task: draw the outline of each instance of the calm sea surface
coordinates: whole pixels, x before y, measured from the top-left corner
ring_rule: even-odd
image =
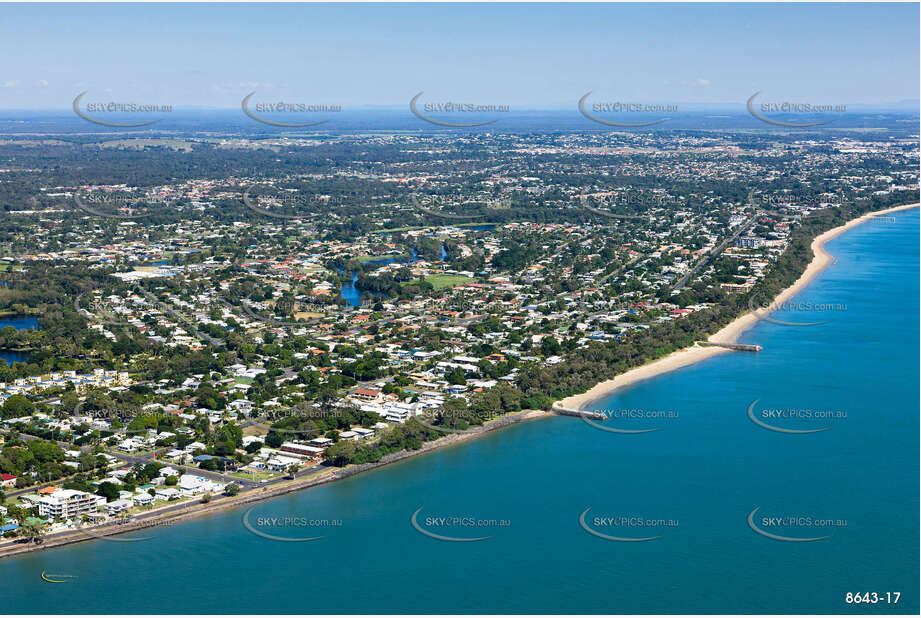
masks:
[[[635,435],[601,431],[574,417],[538,420],[338,483],[256,505],[248,520],[255,529],[282,537],[325,536],[312,542],[278,542],[252,534],[242,524],[242,509],[152,531],[150,540],[134,542],[97,541],[0,561],[0,603],[8,613],[451,613],[584,613],[917,613],[919,608],[918,458],[919,413],[919,214],[915,209],[856,227],[826,245],[838,259],[793,300],[807,304],[771,316],[793,322],[831,320],[816,326],[790,326],[761,321],[741,339],[764,346],[762,353],[730,353],[649,381],[595,404],[596,409],[630,410],[630,417],[605,421],[604,427],[660,430]],[[901,592],[899,605],[847,605],[847,592]],[[831,429],[802,435],[771,431],[750,421],[746,411],[753,400],[756,419],[783,429]],[[447,542],[415,531],[409,518],[421,507],[417,521],[423,530],[447,537],[492,537],[478,542]],[[588,508],[584,523],[594,532],[624,538],[659,538],[636,542],[609,540],[583,530],[578,518]],[[43,583],[41,571],[75,577],[62,584]],[[828,537],[817,541],[778,540],[753,531],[747,519],[754,509],[753,526],[767,534],[794,539]],[[437,525],[439,517],[462,518],[451,526]],[[805,418],[806,412],[838,415],[831,418]],[[341,520],[341,526],[323,525],[311,520]],[[293,518],[275,526],[266,517]]]

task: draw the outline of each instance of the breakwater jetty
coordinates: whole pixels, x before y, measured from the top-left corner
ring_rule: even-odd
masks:
[[[608,417],[604,414],[600,412],[581,410],[560,407],[553,405],[552,412],[557,415],[570,416],[588,418],[594,420],[607,420]]]
[[[700,341],[699,344],[704,346],[719,347],[740,351],[758,352],[763,349],[761,345],[730,343],[723,343],[704,341]]]

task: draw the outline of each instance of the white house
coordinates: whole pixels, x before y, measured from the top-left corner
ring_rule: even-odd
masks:
[[[167,487],[160,489],[156,490],[155,498],[163,500],[175,500],[180,498],[181,494],[179,490],[172,487]]]
[[[273,456],[267,460],[266,465],[267,468],[274,471],[282,471],[291,465],[301,465],[301,460],[297,458],[278,454]]]
[[[105,509],[108,515],[114,515],[132,508],[133,504],[131,500],[120,499],[108,503],[105,505]]]
[[[178,487],[184,495],[193,495],[206,492],[204,485],[208,482],[206,478],[188,474],[184,474],[179,479]]]
[[[192,453],[196,450],[200,450],[204,451],[207,447],[206,445],[201,442],[195,441],[186,446],[184,450],[188,453]]]
[[[418,404],[411,404],[400,402],[389,402],[384,407],[383,415],[386,420],[391,422],[400,423],[406,422],[409,418],[418,414],[421,406]]]
[[[164,456],[168,459],[176,461],[180,463],[189,455],[185,451],[177,449],[172,449]]]
[[[134,495],[132,499],[135,505],[144,506],[152,504],[155,498],[148,493],[144,492],[141,492]]]
[[[224,484],[214,482],[204,477],[186,474],[180,477],[178,486],[184,495],[189,496],[202,494],[208,492],[218,493],[224,490]]]

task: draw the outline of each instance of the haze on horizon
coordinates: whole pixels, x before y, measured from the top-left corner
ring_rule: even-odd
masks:
[[[0,110],[69,109],[75,96],[85,90],[97,98],[171,104],[177,108],[239,108],[242,96],[257,90],[260,98],[338,104],[349,108],[402,107],[420,90],[431,100],[511,105],[519,109],[571,109],[577,99],[590,90],[594,100],[737,105],[759,90],[772,100],[917,109],[919,85],[918,4],[795,4],[637,5],[483,4],[245,5],[170,4],[148,5],[0,5],[0,52],[8,60],[0,70]]]

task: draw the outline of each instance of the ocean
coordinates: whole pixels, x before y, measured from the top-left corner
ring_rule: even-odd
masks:
[[[524,423],[472,441],[308,491],[146,532],[138,542],[96,541],[0,560],[0,602],[8,613],[919,613],[918,457],[919,453],[919,211],[915,208],[858,226],[826,243],[836,260],[793,299],[794,305],[770,317],[786,322],[823,322],[805,327],[762,321],[741,336],[741,342],[763,345],[761,353],[731,352],[633,386],[592,405],[615,416],[601,427],[653,431],[629,434],[605,431],[577,418],[557,417]],[[855,593],[877,593],[878,603],[848,603]],[[314,541],[282,542],[250,531],[290,538],[322,537]],[[67,576],[60,585],[41,581],[41,572]],[[424,533],[462,539],[487,538],[463,542],[445,541]]]

